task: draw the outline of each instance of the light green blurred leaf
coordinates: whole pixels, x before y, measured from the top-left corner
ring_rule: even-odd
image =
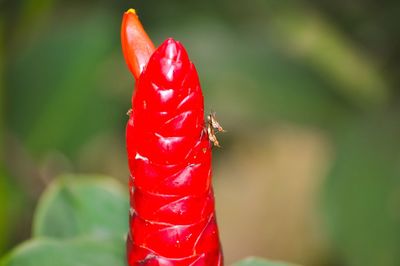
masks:
[[[33,233],[33,237],[43,237],[66,238],[85,235],[89,235],[94,237],[115,236],[123,238],[127,231],[128,225],[128,214],[129,206],[128,197],[123,188],[118,182],[111,178],[95,176],[63,176],[55,181],[45,192],[40,201],[34,218]]]
[[[325,78],[332,84],[332,88],[355,104],[366,109],[388,103],[390,96],[390,90],[383,74],[380,72],[376,62],[361,51],[360,47],[355,46],[348,37],[337,29],[337,26],[321,15],[315,10],[303,8],[291,8],[289,9],[284,9],[274,14],[270,27],[274,30],[275,35],[280,42],[283,48],[290,54],[298,58],[305,63],[310,65],[315,71]]]
[[[373,266],[377,265],[394,266],[400,265],[400,217],[399,213],[400,201],[400,124],[399,119],[386,113],[373,118],[368,118],[361,122],[353,122],[342,130],[338,136],[338,147],[336,161],[325,185],[325,193],[327,221],[334,244],[339,254],[344,258],[346,265],[355,266]]]
[[[91,239],[78,239],[61,241],[48,239],[36,239],[27,242],[18,247],[0,262],[1,266],[60,266],[125,266],[125,245],[123,239],[103,239],[102,241]]]
[[[254,257],[250,257],[248,258],[247,258],[234,264],[233,266],[295,266],[294,264],[290,264],[285,262],[271,261],[260,258]]]

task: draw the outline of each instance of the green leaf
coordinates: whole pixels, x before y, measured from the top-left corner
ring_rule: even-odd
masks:
[[[50,185],[41,198],[34,218],[33,231],[33,237],[39,237],[44,236],[58,238],[66,238],[80,236],[84,235],[96,237],[113,236],[123,237],[126,233],[128,229],[128,216],[129,204],[127,194],[124,189],[115,179],[96,176],[63,176]]]
[[[250,257],[234,264],[233,266],[295,266],[294,264],[290,264],[285,262],[271,261],[255,257]]]
[[[101,241],[92,239],[85,239],[63,240],[63,241],[47,239],[37,239],[26,242],[17,248],[0,262],[0,266],[55,266],[53,265],[62,266],[125,266],[125,245],[123,239],[105,239]]]
[[[347,265],[354,265],[373,266],[377,265],[394,266],[400,265],[400,222],[399,207],[400,169],[399,165],[400,159],[400,123],[397,115],[391,115],[387,113],[383,113],[378,116],[364,119],[361,123],[353,121],[343,129],[338,136],[337,152],[336,161],[325,183],[325,208],[327,221],[336,252]]]
[[[288,10],[284,9],[279,12],[275,12],[271,23],[271,27],[274,31],[277,38],[287,52],[294,54],[301,60],[308,63],[314,70],[327,78],[333,84],[332,88],[355,104],[366,109],[387,103],[390,98],[389,86],[380,72],[375,62],[361,53],[359,47],[355,47],[351,41],[337,29],[337,25],[330,23],[329,20],[318,14],[318,12],[302,8],[292,8]]]

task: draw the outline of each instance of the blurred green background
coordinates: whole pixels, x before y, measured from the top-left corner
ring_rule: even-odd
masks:
[[[0,23],[0,136],[2,150],[0,164],[0,256],[30,236],[33,212],[39,195],[54,177],[63,173],[92,173],[112,175],[122,183],[127,183],[128,171],[124,143],[124,131],[134,82],[121,55],[119,31],[122,12],[131,7],[136,8],[147,31],[157,45],[169,36],[183,43],[197,67],[204,91],[206,110],[215,110],[220,121],[229,132],[220,137],[223,148],[214,151],[214,179],[219,225],[227,264],[249,255],[255,255],[294,262],[305,265],[400,266],[400,68],[399,1],[344,0],[264,1],[211,0],[195,1],[118,1],[2,0]]]

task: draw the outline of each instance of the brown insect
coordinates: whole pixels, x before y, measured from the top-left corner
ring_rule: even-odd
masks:
[[[216,118],[216,113],[212,111],[207,117],[207,122],[206,129],[209,139],[213,144],[214,146],[221,147],[218,140],[216,136],[216,133],[222,132],[226,132],[225,131]]]

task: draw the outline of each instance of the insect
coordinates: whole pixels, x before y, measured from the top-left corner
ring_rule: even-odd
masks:
[[[226,132],[217,120],[216,117],[216,113],[213,111],[211,111],[209,115],[207,117],[207,122],[206,129],[209,139],[213,144],[213,145],[217,147],[221,147],[218,140],[216,136],[216,133],[220,132]]]

